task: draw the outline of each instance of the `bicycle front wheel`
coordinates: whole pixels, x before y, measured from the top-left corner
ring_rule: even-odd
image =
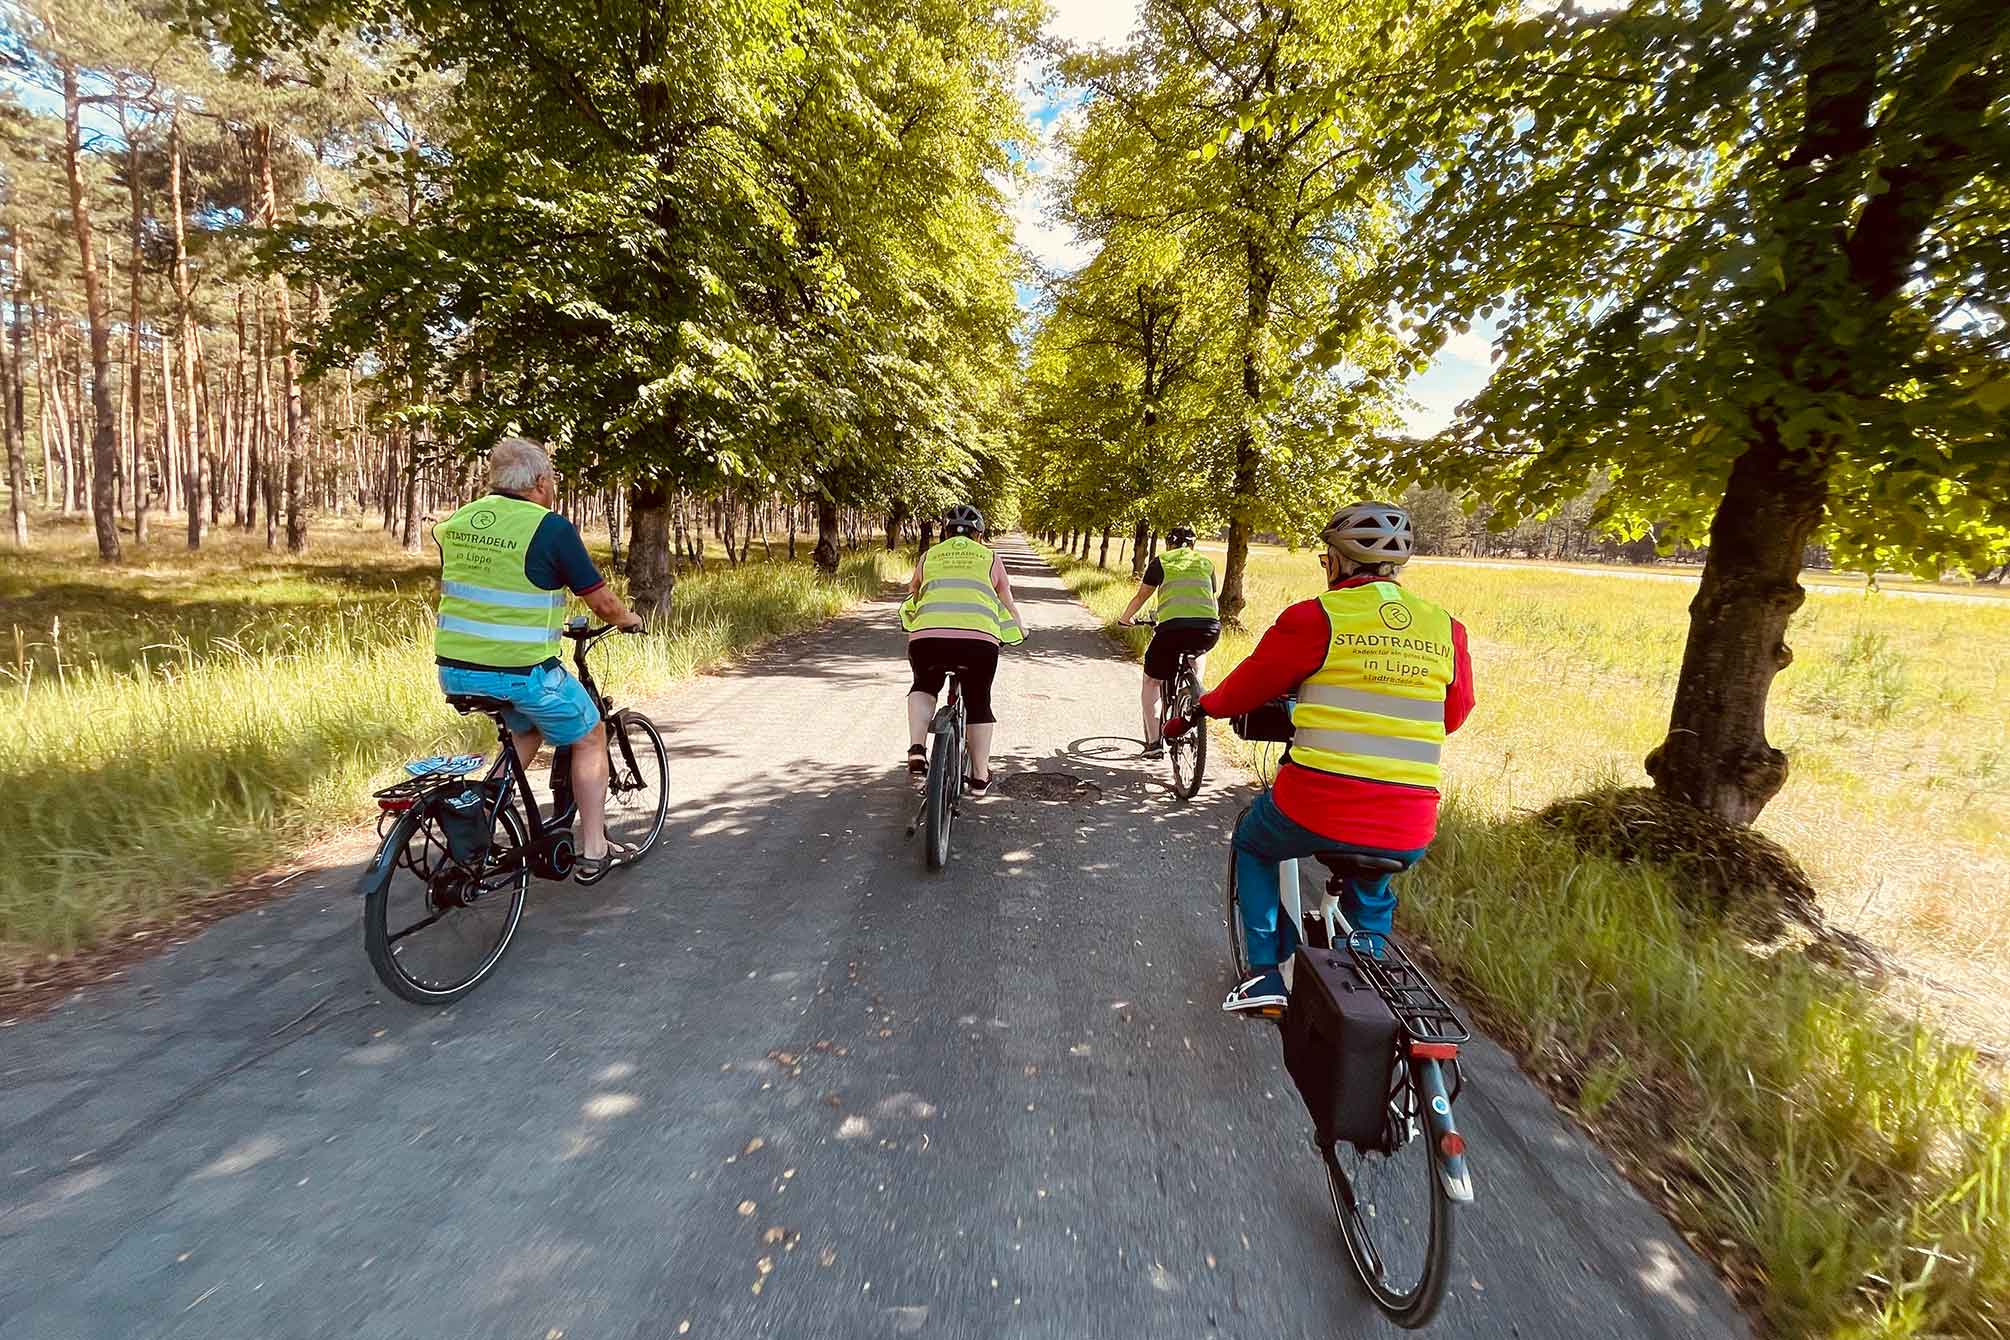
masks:
[[[939,729],[934,736],[927,782],[928,787],[925,837],[928,869],[939,870],[946,866],[950,848],[950,835],[957,795],[960,789],[962,752],[953,732]]]
[[[1185,733],[1168,743],[1167,751],[1173,775],[1175,796],[1182,801],[1192,799],[1202,783],[1205,764],[1208,733],[1204,722],[1194,720],[1193,712],[1202,692],[1190,667],[1180,677],[1170,705],[1169,715],[1181,717],[1192,723]]]
[[[382,981],[399,996],[418,1004],[442,1005],[463,997],[495,969],[511,944],[522,917],[529,877],[525,830],[517,812],[506,800],[495,815],[487,853],[476,870],[464,870],[452,861],[435,823],[418,809],[406,815],[393,830],[378,859],[384,867],[364,900],[365,953]]]
[[[634,847],[638,857],[649,850],[661,834],[667,810],[667,753],[659,732],[647,718],[628,710],[616,711],[607,726],[610,769],[605,818],[608,841]]]
[[[1333,1210],[1352,1265],[1374,1303],[1396,1324],[1411,1330],[1427,1325],[1438,1309],[1447,1285],[1453,1237],[1454,1204],[1445,1186],[1428,1125],[1419,1118],[1420,1093],[1411,1070],[1403,1066],[1390,1107],[1396,1146],[1390,1152],[1362,1151],[1345,1142],[1324,1151]]]
[[[1234,984],[1238,985],[1250,976],[1247,952],[1247,941],[1238,900],[1236,862],[1232,833],[1251,808],[1246,805],[1239,813],[1231,831],[1224,885],[1226,897],[1225,918],[1234,972]]]

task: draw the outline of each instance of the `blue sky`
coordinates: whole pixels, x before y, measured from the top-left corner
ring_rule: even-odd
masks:
[[[1041,138],[1024,158],[1031,177],[1030,187],[1019,192],[1012,205],[1018,243],[1047,269],[1065,272],[1081,266],[1094,252],[1047,214],[1045,185],[1056,167],[1055,127],[1080,98],[1080,91],[1042,83],[1037,63],[1022,71],[1021,99]],[[1412,381],[1407,390],[1418,403],[1407,419],[1411,432],[1432,433],[1447,424],[1457,404],[1475,394],[1486,382],[1490,365],[1489,329],[1476,328],[1470,334],[1452,339],[1427,371]],[[1046,32],[1071,41],[1119,45],[1125,40],[1136,18],[1135,0],[1049,0],[1051,13]],[[1021,303],[1030,303],[1032,294],[1022,286]]]

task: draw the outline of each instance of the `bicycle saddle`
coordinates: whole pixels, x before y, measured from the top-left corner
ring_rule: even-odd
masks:
[[[1400,872],[1408,867],[1402,861],[1354,853],[1333,851],[1317,853],[1314,858],[1336,876],[1369,878]]]
[[[446,703],[462,714],[481,713],[493,715],[509,710],[512,705],[506,700],[482,695],[466,694],[447,694]]]

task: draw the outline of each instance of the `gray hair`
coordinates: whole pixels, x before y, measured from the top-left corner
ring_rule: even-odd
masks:
[[[525,438],[512,436],[499,440],[492,449],[489,458],[489,485],[492,490],[515,493],[526,492],[535,486],[537,480],[551,471],[550,459],[544,447]]]

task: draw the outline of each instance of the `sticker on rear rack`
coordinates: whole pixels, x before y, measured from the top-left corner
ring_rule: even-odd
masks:
[[[1434,1113],[1443,1116],[1449,1115],[1450,1108],[1449,1103],[1443,1095],[1434,1095],[1431,1099],[1431,1107]]]

